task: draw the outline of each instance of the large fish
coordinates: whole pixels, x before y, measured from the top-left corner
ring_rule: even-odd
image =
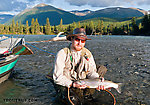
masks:
[[[89,88],[97,88],[99,86],[104,86],[104,90],[105,89],[115,88],[119,93],[121,93],[121,89],[122,83],[115,83],[111,81],[104,80],[103,82],[99,79],[85,79],[76,81],[78,84],[82,85],[86,85],[88,89]]]

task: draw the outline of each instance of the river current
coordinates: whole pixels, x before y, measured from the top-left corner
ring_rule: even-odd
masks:
[[[149,105],[150,103],[150,44],[150,37],[138,36],[87,36],[93,40],[91,40],[86,42],[86,46],[92,53],[94,57],[95,61],[97,65],[102,65],[106,66],[108,70],[105,75],[105,79],[110,80],[114,82],[120,82],[124,84],[122,89],[122,93],[118,94],[116,90],[112,89],[111,91],[114,95],[116,99],[118,105]],[[6,81],[0,85],[0,105],[50,105],[54,104],[55,105],[54,101],[56,96],[56,93],[52,84],[49,79],[46,78],[46,76],[53,68],[55,56],[37,49],[38,48],[48,52],[56,54],[59,50],[69,45],[70,41],[61,41],[57,42],[28,42],[27,46],[35,53],[31,55],[20,56],[18,61],[15,67],[11,77]],[[33,41],[48,40],[55,36],[47,35],[25,35],[24,37],[26,41]],[[23,35],[18,36],[23,38]],[[13,36],[17,38],[17,35]],[[31,46],[36,46],[36,48]]]

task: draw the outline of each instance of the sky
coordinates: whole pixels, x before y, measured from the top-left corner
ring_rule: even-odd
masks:
[[[150,0],[0,0],[0,14],[11,14],[15,15],[19,13],[25,9],[31,8],[37,5],[37,4],[44,3],[53,6],[57,8],[60,8],[67,11],[76,10],[81,10],[88,9],[94,11],[99,10],[104,8],[113,7],[123,7],[127,8],[130,7],[139,8],[147,11],[150,10]]]

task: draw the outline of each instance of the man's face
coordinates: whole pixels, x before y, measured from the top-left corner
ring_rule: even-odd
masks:
[[[77,51],[80,51],[85,45],[85,40],[81,40],[77,38],[73,38],[75,39],[72,39],[72,48]]]

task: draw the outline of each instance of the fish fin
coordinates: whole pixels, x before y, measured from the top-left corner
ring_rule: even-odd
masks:
[[[116,89],[120,94],[122,90],[123,83],[118,83],[118,88]]]

